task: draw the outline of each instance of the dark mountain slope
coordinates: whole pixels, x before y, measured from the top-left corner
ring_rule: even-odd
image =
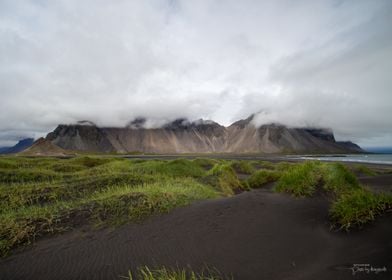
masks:
[[[178,119],[159,128],[144,128],[145,119],[139,118],[131,122],[127,126],[122,128],[106,127],[100,128],[91,123],[71,125],[60,125],[45,138],[52,143],[66,150],[109,153],[108,152],[128,153],[132,152],[155,153],[266,153],[346,153],[361,152],[360,147],[350,142],[336,142],[332,130],[316,128],[291,128],[277,124],[270,124],[257,127],[252,123],[253,115],[246,119],[238,121],[227,127],[222,126],[215,122],[200,120],[192,122],[185,119]]]
[[[54,144],[66,150],[76,150],[92,152],[114,152],[115,149],[109,140],[104,130],[96,126],[89,124],[85,125],[81,124],[73,125],[60,125],[52,132],[47,135],[46,139],[50,141]]]
[[[21,152],[29,147],[33,144],[34,140],[33,138],[28,138],[20,140],[16,145],[15,145],[12,147],[6,147],[0,148],[0,154],[9,154]]]

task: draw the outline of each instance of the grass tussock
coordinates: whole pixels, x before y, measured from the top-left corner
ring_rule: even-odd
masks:
[[[58,180],[62,178],[61,174],[59,174],[51,170],[42,169],[38,168],[33,168],[25,169],[18,168],[14,169],[0,169],[0,183],[8,184],[15,183],[21,183],[38,182]]]
[[[356,189],[360,188],[358,180],[354,174],[344,165],[340,163],[332,163],[328,164],[323,164],[322,167],[324,184],[324,188],[328,191],[332,192],[338,196],[341,194],[349,192]]]
[[[261,187],[267,183],[273,182],[277,181],[280,177],[281,176],[281,172],[273,170],[259,170],[254,173],[247,179],[247,183],[250,188],[257,188]]]
[[[347,166],[340,163],[324,163],[308,161],[300,164],[288,166],[276,184],[275,190],[279,192],[287,192],[291,193],[295,196],[311,196],[318,188],[322,188],[329,196],[332,199],[330,211],[330,217],[336,227],[347,230],[356,227],[360,227],[372,221],[392,206],[392,196],[385,194],[376,194],[369,191],[359,184],[357,177],[354,174]]]
[[[279,163],[274,164],[274,169],[280,171],[284,171],[282,172],[288,171],[293,167],[297,165],[299,163],[283,162],[277,162]]]
[[[206,173],[205,169],[198,162],[185,159],[178,159],[170,161],[161,161],[157,160],[149,161],[144,161],[134,166],[133,169],[135,171],[143,174],[162,175],[173,177],[192,177],[196,178],[204,176]]]
[[[98,194],[94,196],[85,203],[92,206],[94,217],[99,223],[103,223],[120,224],[130,220],[137,221],[156,213],[166,213],[174,208],[187,205],[194,201],[219,197],[218,193],[213,189],[199,183],[193,179],[189,178],[185,179],[171,179],[164,181],[145,185],[133,186],[128,185],[111,188],[104,192]]]
[[[216,187],[218,191],[227,196],[233,195],[236,191],[241,190],[244,188],[239,179],[235,171],[229,163],[221,163],[215,165],[209,172],[210,177],[209,178],[211,183]]]
[[[231,163],[231,167],[233,168],[236,173],[249,174],[253,174],[251,173],[255,172],[255,168],[249,161],[239,160],[238,160]]]
[[[203,168],[203,169],[207,171],[211,169],[214,165],[219,163],[219,161],[215,159],[205,158],[197,158],[193,160],[193,164],[194,163],[198,165]]]
[[[272,170],[277,169],[278,166],[279,165],[271,162],[265,161],[256,161],[252,164],[258,169],[267,169]]]
[[[224,277],[216,270],[208,269],[199,273],[193,271],[189,269],[179,268],[174,269],[170,268],[162,267],[156,269],[152,269],[146,266],[143,266],[138,269],[136,276],[133,276],[131,272],[129,272],[129,276],[125,278],[132,280],[216,280],[231,279],[233,278]]]
[[[293,165],[286,166],[285,172],[281,175],[274,189],[278,192],[287,192],[300,197],[307,196],[311,196],[316,190],[316,188],[319,183],[321,178],[320,163],[311,161],[306,161],[306,162]],[[281,163],[278,164],[282,165]]]
[[[348,230],[354,227],[360,227],[367,223],[372,221],[386,210],[392,208],[392,196],[384,194],[375,194],[362,188],[343,194],[337,200],[333,202],[330,212],[332,218],[340,228]]]

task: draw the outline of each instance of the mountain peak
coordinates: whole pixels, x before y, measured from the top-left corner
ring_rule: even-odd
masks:
[[[146,118],[142,117],[138,117],[136,118],[127,125],[128,128],[135,129],[139,129],[144,128],[144,127],[146,123]]]
[[[234,127],[245,128],[243,127],[247,126],[253,121],[255,114],[251,114],[248,118],[244,119],[242,119],[231,124],[230,127]]]
[[[186,129],[190,127],[192,123],[186,118],[179,118],[163,126],[163,128],[168,129],[176,130],[179,129]]]

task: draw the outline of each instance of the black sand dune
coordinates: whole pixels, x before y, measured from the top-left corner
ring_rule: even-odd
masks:
[[[360,177],[359,179],[360,183],[371,188],[373,190],[377,192],[392,192],[392,174],[386,174],[382,175],[365,177]]]
[[[52,238],[39,241],[33,247],[17,253],[0,263],[0,279],[121,279],[120,275],[126,275],[128,270],[143,265],[190,266],[196,271],[206,264],[226,274],[231,274],[236,279],[392,279],[392,215],[387,215],[361,231],[348,233],[331,232],[327,221],[328,203],[321,195],[310,199],[298,199],[261,189],[255,191],[243,193],[231,198],[200,202],[188,207],[177,209],[169,214],[151,218],[141,224],[130,224],[117,229],[92,231],[78,230]],[[371,264],[374,267],[386,267],[388,271],[377,274],[361,272],[352,275],[352,264]]]

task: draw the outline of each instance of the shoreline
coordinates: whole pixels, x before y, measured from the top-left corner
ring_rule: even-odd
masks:
[[[366,161],[342,160],[335,160],[321,159],[326,157],[337,158],[343,158],[347,157],[352,156],[352,154],[338,155],[238,155],[230,154],[226,155],[204,154],[190,155],[172,154],[162,155],[136,155],[114,156],[117,157],[132,159],[148,160],[151,159],[165,160],[180,159],[186,159],[207,158],[212,159],[235,160],[259,160],[273,162],[299,162],[307,160],[315,160],[319,161],[326,162],[342,163],[352,165],[368,165],[374,167],[386,167],[384,168],[392,167],[392,162],[384,162],[380,161],[376,162]]]
[[[105,154],[87,153],[59,156],[42,155],[36,156],[27,156],[16,154],[0,154],[0,158],[5,157],[20,157],[31,158],[48,157],[65,159],[70,158],[89,156],[107,158],[121,158],[146,160],[152,159],[162,160],[207,158],[212,159],[235,160],[260,160],[274,162],[288,161],[297,162],[307,160],[316,160],[326,162],[339,162],[351,164],[359,164],[375,166],[388,166],[392,168],[392,154],[382,153],[369,153],[341,154],[252,154],[254,153],[246,154],[218,153],[203,153],[189,154],[185,153],[173,154]],[[357,157],[359,156],[390,156],[391,160],[389,161],[354,159],[350,159],[350,157]]]

